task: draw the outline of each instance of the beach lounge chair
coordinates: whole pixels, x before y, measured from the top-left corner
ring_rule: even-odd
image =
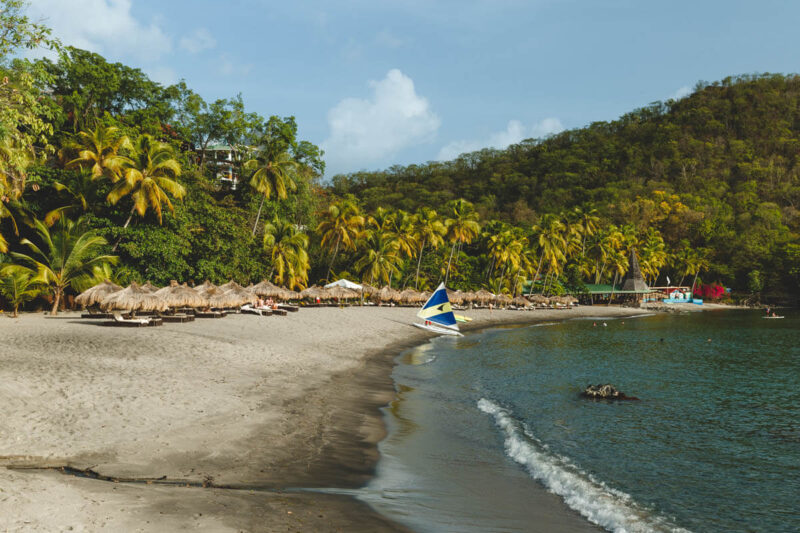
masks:
[[[123,317],[120,313],[113,313],[113,321],[105,323],[108,325],[126,327],[144,327],[149,326],[152,320],[151,318],[131,318],[127,319]]]
[[[226,316],[225,313],[217,311],[198,311],[194,314],[196,318],[222,318]]]
[[[255,307],[251,304],[246,304],[241,307],[240,310],[243,313],[255,314],[261,316],[272,316],[272,311],[270,308],[261,306],[262,307]]]
[[[161,315],[159,319],[163,322],[174,323],[183,323],[193,321],[195,320],[195,317],[192,313],[192,315],[180,313],[169,315]]]

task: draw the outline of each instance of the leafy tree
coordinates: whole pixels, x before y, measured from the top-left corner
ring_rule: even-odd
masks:
[[[265,200],[270,198],[273,194],[280,199],[287,199],[287,190],[293,190],[297,187],[293,178],[299,166],[297,162],[293,160],[288,152],[281,152],[275,155],[268,149],[262,149],[254,157],[245,163],[245,169],[253,171],[249,185],[262,196],[252,232],[254,236]]]
[[[470,243],[477,237],[480,230],[480,225],[478,222],[478,216],[471,203],[463,199],[459,199],[448,203],[447,208],[448,217],[445,221],[445,226],[447,230],[446,236],[451,245],[451,250],[447,268],[445,275],[445,284],[448,280],[453,254],[457,246]]]
[[[18,316],[18,310],[21,305],[36,298],[42,291],[42,285],[35,277],[35,272],[23,266],[17,265],[2,265],[0,268],[0,293],[8,303],[12,306],[14,319]]]
[[[160,225],[162,221],[162,206],[166,205],[170,211],[174,209],[168,195],[181,199],[185,194],[185,188],[175,180],[181,173],[181,167],[169,145],[155,140],[150,135],[142,135],[137,140],[132,153],[119,162],[119,173],[121,178],[115,184],[108,196],[108,202],[115,204],[125,197],[130,196],[133,204],[123,228],[127,228],[135,212],[143,217],[149,208],[155,211]]]
[[[302,289],[307,286],[310,264],[307,250],[309,242],[308,236],[303,233],[293,224],[286,221],[282,221],[276,217],[272,222],[266,224],[263,242],[265,250],[271,260],[270,278],[280,285],[285,286],[291,289],[296,288]]]
[[[35,271],[35,280],[49,287],[53,295],[53,305],[51,313],[56,314],[65,290],[78,280],[94,274],[94,268],[108,263],[115,264],[118,257],[100,254],[102,249],[107,244],[106,240],[87,228],[84,220],[72,221],[63,217],[51,231],[42,221],[34,220],[34,228],[40,242],[38,245],[26,238],[19,242],[30,250],[30,254],[11,252],[12,257]]]
[[[356,250],[357,239],[363,235],[365,220],[354,200],[347,199],[330,205],[324,215],[316,230],[321,236],[321,244],[323,248],[333,249],[326,276],[329,280],[340,246],[343,250]]]
[[[421,207],[414,216],[413,227],[414,237],[419,246],[417,253],[418,259],[415,277],[415,289],[419,289],[419,274],[423,255],[426,245],[428,245],[435,249],[444,244],[444,236],[447,230],[436,211],[430,208]]]

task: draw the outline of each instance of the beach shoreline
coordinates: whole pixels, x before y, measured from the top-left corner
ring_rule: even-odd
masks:
[[[287,317],[237,316],[155,328],[127,329],[102,327],[71,315],[49,318],[37,314],[0,320],[0,332],[5,348],[0,360],[0,399],[6,407],[6,428],[0,443],[0,527],[13,531],[83,530],[156,531],[190,525],[202,531],[273,531],[405,531],[353,498],[314,492],[291,492],[296,488],[358,488],[373,476],[380,441],[386,433],[380,409],[394,399],[393,360],[401,351],[426,341],[431,335],[411,327],[415,308],[307,308]],[[566,310],[508,311],[467,311],[474,319],[464,330],[582,317],[628,316],[643,313],[643,309],[599,306]],[[150,483],[113,483],[69,476],[50,470],[18,470],[14,467],[61,467],[85,468],[109,477],[151,479]],[[162,485],[165,480],[209,487],[205,488]]]

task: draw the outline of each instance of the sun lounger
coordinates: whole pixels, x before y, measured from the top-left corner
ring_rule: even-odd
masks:
[[[161,315],[160,318],[163,322],[172,323],[183,323],[188,322],[196,320],[195,319],[194,315],[180,314],[174,314],[172,315]]]
[[[272,309],[268,307],[255,307],[250,304],[246,304],[240,308],[241,313],[255,314],[261,316],[272,316]]]
[[[195,313],[196,318],[223,318],[225,315],[225,313],[216,311],[199,311]]]
[[[112,326],[129,327],[145,327],[151,325],[152,319],[150,318],[124,318],[120,313],[114,313],[112,317],[113,320],[104,324]]]
[[[273,315],[282,316],[287,316],[287,311],[282,309],[273,309],[272,312]]]
[[[110,319],[114,316],[110,313],[97,313],[89,312],[87,313],[82,313],[81,316],[82,319]]]
[[[278,304],[278,308],[289,312],[298,312],[299,310],[299,306],[292,305],[286,304]]]

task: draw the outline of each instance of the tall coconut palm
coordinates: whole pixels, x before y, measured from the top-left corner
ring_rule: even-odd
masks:
[[[99,123],[93,131],[82,131],[77,134],[74,140],[67,142],[61,152],[62,158],[68,159],[66,163],[66,168],[84,168],[89,169],[91,179],[95,180],[104,177],[115,183],[120,178],[119,169],[125,159],[122,155],[123,150],[129,150],[133,148],[129,138],[121,133],[117,127],[107,127]]]
[[[570,214],[573,224],[580,229],[581,241],[581,256],[585,255],[586,249],[586,242],[587,238],[594,236],[599,229],[600,218],[596,209],[592,208],[585,209],[581,207],[575,207]]]
[[[33,299],[41,293],[43,289],[43,285],[36,278],[35,272],[28,268],[20,265],[2,265],[0,268],[0,295],[12,306],[14,319],[18,316],[18,310],[19,306]]]
[[[23,239],[19,242],[30,250],[30,255],[16,252],[12,252],[11,256],[35,271],[37,280],[50,287],[53,294],[52,314],[56,314],[65,290],[78,280],[93,275],[95,267],[116,263],[118,257],[100,254],[102,247],[109,243],[87,227],[83,220],[73,221],[62,217],[52,229],[38,219],[33,222],[40,244],[36,244],[28,239]]]
[[[309,242],[308,236],[300,231],[295,225],[287,221],[283,221],[277,218],[266,224],[263,242],[265,250],[270,257],[272,262],[270,277],[277,283],[292,289],[297,287],[303,289],[307,284],[310,265],[307,249]]]
[[[363,279],[368,279],[369,285],[380,283],[389,284],[393,275],[399,272],[397,265],[400,259],[399,254],[399,245],[397,239],[388,232],[376,229],[368,231],[363,243],[364,247],[363,253],[356,262],[354,266],[360,273]]]
[[[415,290],[419,290],[419,275],[422,258],[426,245],[430,245],[434,249],[439,247],[444,243],[444,239],[447,229],[435,210],[427,207],[422,207],[415,213],[413,221],[413,230],[415,239],[418,244],[419,248],[417,252],[418,256],[418,261],[415,278]]]
[[[445,222],[447,240],[451,243],[451,249],[444,281],[446,285],[449,278],[449,276],[453,255],[457,247],[471,243],[478,235],[480,231],[480,225],[478,222],[478,216],[474,209],[473,204],[463,199],[459,199],[447,203],[447,218]]]
[[[70,203],[66,205],[52,210],[45,215],[44,221],[48,226],[52,226],[56,222],[63,216],[76,218],[81,216],[88,211],[97,199],[97,190],[95,179],[89,169],[81,169],[75,176],[61,182],[57,181],[53,183],[53,187],[56,191],[66,193],[70,198]]]
[[[167,144],[160,142],[148,135],[141,135],[137,140],[131,154],[120,161],[118,170],[120,178],[109,193],[107,199],[112,205],[129,196],[132,200],[132,207],[123,228],[127,228],[135,212],[143,217],[149,209],[155,212],[161,225],[162,221],[162,206],[166,206],[170,211],[174,210],[169,195],[181,200],[185,194],[185,188],[175,180],[181,173],[181,165],[174,157],[173,149]],[[119,245],[119,239],[114,245],[113,250]]]
[[[315,230],[322,235],[321,245],[333,250],[326,277],[330,278],[333,265],[340,249],[347,250],[356,250],[357,239],[363,235],[365,220],[355,202],[351,200],[342,200],[329,206],[322,219]]]
[[[255,156],[244,163],[244,169],[253,172],[249,185],[262,196],[257,215],[251,235],[255,234],[265,200],[275,196],[279,199],[287,199],[287,191],[296,191],[296,184],[294,180],[300,166],[291,156],[288,152],[274,153],[268,149],[262,149]]]
[[[539,225],[533,227],[533,232],[540,251],[540,258],[531,288],[531,292],[543,265],[548,268],[548,278],[552,271],[557,270],[561,262],[566,260],[566,256],[567,242],[564,235],[566,230],[566,226],[556,215],[550,214],[543,216]]]

